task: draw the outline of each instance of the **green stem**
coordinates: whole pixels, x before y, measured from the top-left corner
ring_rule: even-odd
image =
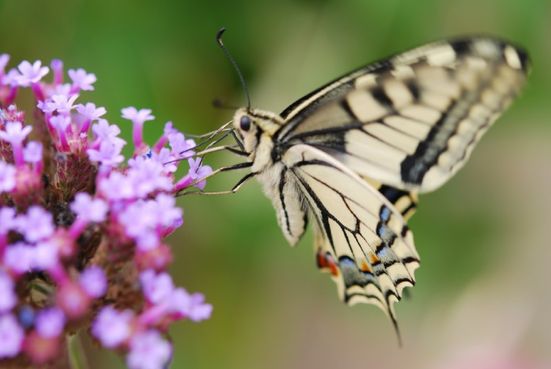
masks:
[[[88,363],[87,363],[84,350],[79,334],[75,334],[68,337],[67,342],[67,346],[69,358],[70,366],[71,369],[89,369]]]

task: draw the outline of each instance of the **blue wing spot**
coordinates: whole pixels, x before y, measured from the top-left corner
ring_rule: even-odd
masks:
[[[396,236],[395,234],[386,224],[379,222],[377,226],[376,232],[380,239],[387,245],[392,245]]]
[[[385,260],[389,258],[390,258],[389,251],[387,247],[383,247],[378,250],[377,251],[377,256],[384,261]]]
[[[380,210],[380,214],[379,215],[381,220],[386,223],[387,222],[389,221],[391,213],[389,208],[383,205]]]
[[[378,282],[374,277],[372,273],[361,271],[358,267],[355,261],[348,257],[344,256],[339,259],[339,268],[342,274],[345,286],[348,287],[355,285],[358,285],[363,287],[371,283],[378,287]],[[381,264],[379,268],[383,269]],[[374,265],[374,271],[376,268]]]

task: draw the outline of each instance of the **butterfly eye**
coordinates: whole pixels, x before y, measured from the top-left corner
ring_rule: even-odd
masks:
[[[246,116],[242,116],[240,120],[240,126],[241,130],[246,131],[248,131],[249,130],[251,125],[251,121],[249,117],[245,115]]]

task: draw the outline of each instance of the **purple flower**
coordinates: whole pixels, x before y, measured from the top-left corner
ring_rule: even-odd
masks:
[[[123,174],[119,172],[112,172],[107,178],[102,180],[99,185],[100,192],[106,197],[111,200],[117,200],[130,199],[135,196],[134,190],[132,186],[129,178]]]
[[[92,333],[101,343],[105,348],[115,348],[125,342],[130,337],[131,331],[131,324],[134,316],[131,310],[118,311],[111,306],[108,306],[103,308],[97,316],[92,326]]]
[[[10,105],[6,107],[8,108],[0,108],[0,119],[1,119],[3,123],[10,121],[18,121],[22,122],[24,121],[25,113],[22,111],[18,110],[16,106],[14,105]]]
[[[191,158],[188,161],[190,167],[189,174],[192,179],[196,181],[207,176],[212,172],[212,168],[209,166],[201,166],[202,160],[203,159],[199,158],[195,159]],[[198,182],[194,185],[202,190],[205,186],[207,181],[202,180]]]
[[[159,194],[155,200],[140,201],[132,204],[119,214],[119,222],[125,227],[126,233],[137,241],[138,247],[145,251],[157,246],[159,238],[163,235],[163,228],[172,227],[177,223],[181,222],[182,213],[180,209],[174,207],[175,201],[168,199],[168,195]],[[140,214],[139,218],[135,214]]]
[[[8,192],[12,191],[15,187],[16,183],[16,170],[14,166],[5,162],[0,160],[0,194],[4,192]]]
[[[170,121],[168,122],[166,122],[163,130],[164,134],[164,136],[168,136],[167,137],[171,134],[179,132],[174,128],[174,127],[172,122]]]
[[[68,128],[71,124],[71,118],[67,116],[62,115],[59,115],[51,117],[50,122],[53,127],[57,130],[58,134],[63,135],[67,132]]]
[[[18,86],[19,84],[19,79],[20,75],[16,69],[10,69],[7,74],[4,75],[0,82],[5,85],[14,88]]]
[[[49,71],[49,68],[45,66],[43,67],[41,61],[36,61],[32,64],[27,61],[24,61],[19,64],[18,68],[20,73],[19,80],[19,86],[26,87],[39,82]]]
[[[160,304],[170,298],[174,290],[174,285],[171,277],[166,273],[161,273],[157,274],[154,270],[146,270],[140,274],[140,280],[144,294],[144,295],[149,302],[153,304]]]
[[[10,57],[9,55],[4,53],[5,54],[0,54],[0,76],[4,74],[5,68],[9,61]]]
[[[80,104],[75,106],[78,113],[82,115],[85,119],[92,121],[98,120],[101,117],[106,113],[106,109],[103,107],[96,107],[96,105],[92,103],[87,103],[84,105]],[[118,130],[118,126],[113,126],[117,127]],[[120,133],[120,128],[119,131]]]
[[[175,292],[173,298],[173,305],[179,313],[193,321],[198,322],[204,320],[209,319],[212,313],[212,305],[205,302],[204,294],[198,293],[188,294],[184,289],[178,288]]]
[[[67,83],[63,84],[60,84],[52,86],[46,86],[51,88],[49,90],[48,96],[52,96],[57,95],[67,96],[71,95],[71,85]]]
[[[127,234],[132,237],[137,238],[141,235],[147,234],[155,231],[158,224],[158,220],[156,210],[151,201],[140,201],[132,204],[119,214],[119,221],[125,228]],[[138,216],[135,214],[141,214]]]
[[[63,83],[63,62],[59,59],[55,59],[51,61],[50,65],[52,69],[54,76],[54,83],[55,85],[59,85]]]
[[[18,242],[11,245],[6,248],[3,261],[4,265],[16,273],[21,274],[28,272],[31,270],[35,260],[34,248],[27,244],[23,242]]]
[[[43,148],[41,142],[31,141],[29,142],[28,142],[24,149],[23,156],[24,154],[24,160],[29,163],[37,163],[42,162],[43,158],[42,151]]]
[[[168,148],[163,148],[157,153],[153,152],[152,159],[156,161],[163,166],[164,172],[168,174],[170,173],[174,173],[177,169],[176,161],[174,156],[173,156]]]
[[[14,284],[10,276],[6,273],[0,269],[0,314],[4,313],[12,309],[16,305],[17,301],[17,297],[14,291]]]
[[[17,322],[16,318],[13,315],[10,314],[6,315],[0,315],[0,342],[2,343],[0,346],[0,358],[10,358],[16,356],[21,350],[24,338],[24,332]]]
[[[94,162],[98,162],[105,166],[110,167],[115,167],[119,164],[124,161],[124,156],[121,154],[122,146],[119,142],[106,141],[101,141],[99,149],[88,149],[87,151],[89,159]]]
[[[108,141],[112,142],[116,144],[120,144],[121,146],[125,144],[124,140],[118,137],[120,133],[120,128],[116,125],[109,125],[108,121],[104,119],[100,119],[97,123],[92,126],[92,130],[96,136],[96,137],[100,142],[104,141]]]
[[[15,228],[16,224],[16,214],[15,209],[7,207],[0,207],[0,236],[5,235],[11,230]],[[0,161],[0,169],[2,163]],[[0,171],[1,173],[1,168]]]
[[[6,123],[5,127],[5,131],[0,131],[0,139],[9,142],[12,146],[14,162],[15,162],[16,166],[20,166],[24,164],[23,152],[23,148],[22,144],[25,139],[32,129],[30,126],[23,126],[21,122],[17,121],[11,121]]]
[[[107,280],[105,274],[101,268],[97,266],[90,266],[83,271],[80,276],[80,283],[83,288],[89,296],[93,298],[97,298],[103,296],[107,289]]]
[[[201,180],[211,169],[201,165],[201,161],[190,161],[190,172],[174,186],[175,174],[184,158],[191,158],[196,144],[174,128],[171,122],[165,124],[163,135],[152,145],[143,141],[143,123],[154,119],[151,110],[129,107],[122,110],[123,117],[132,121],[134,150],[132,159],[125,161],[121,151],[126,142],[120,137],[121,129],[103,119],[107,110],[92,103],[76,104],[78,91],[94,89],[95,75],[80,69],[68,70],[70,83],[64,83],[64,66],[61,60],[51,61],[52,82],[41,81],[50,70],[38,61],[33,64],[25,62],[5,73],[9,56],[0,54],[0,148],[4,157],[0,162],[0,363],[10,357],[34,367],[57,367],[64,338],[77,330],[91,332],[103,346],[126,354],[130,369],[161,369],[170,362],[172,351],[168,338],[163,337],[171,323],[182,318],[201,320],[210,316],[212,308],[200,294],[189,295],[184,288],[177,288],[166,271],[173,257],[170,247],[164,241],[168,234],[183,223],[183,211],[175,205],[174,191]],[[24,117],[33,117],[32,113],[18,109],[16,100],[20,87],[30,87],[40,114],[28,126]],[[49,281],[36,305],[33,286],[36,272]],[[100,266],[116,269],[124,265],[138,273],[106,273]],[[33,125],[39,127],[40,142],[27,140]],[[117,308],[104,305],[112,301],[100,297],[115,291]],[[46,164],[49,181],[41,178]],[[136,289],[136,275],[140,277],[141,289]]]
[[[142,286],[142,290],[148,302],[155,306],[158,313],[160,311],[165,313],[174,314],[178,317],[183,317],[188,318],[194,321],[201,321],[209,318],[212,312],[212,306],[204,302],[204,297],[201,293],[189,294],[184,288],[175,288],[171,277],[166,273],[157,273],[152,270],[146,270],[140,274],[140,281]]]
[[[168,136],[171,134],[179,132],[173,127],[173,123],[169,121],[170,122],[166,122],[163,130],[163,134],[155,144],[152,149],[156,152],[163,148],[164,146],[168,141]]]
[[[177,223],[181,221],[183,212],[181,208],[176,207],[176,199],[172,196],[165,194],[160,194],[155,198],[156,204],[156,213],[159,218],[159,224],[160,224],[166,227],[170,227]]]
[[[59,249],[55,243],[51,242],[40,242],[33,248],[33,252],[32,263],[31,265],[32,269],[45,270],[52,270],[59,265]]]
[[[21,122],[16,121],[14,122],[7,122],[5,126],[5,131],[0,131],[0,139],[9,142],[13,146],[20,146],[25,139],[32,130],[32,126],[23,126]]]
[[[149,229],[144,229],[133,236],[136,242],[137,246],[140,251],[150,251],[158,248],[160,243],[160,237],[158,233],[153,230]]]
[[[129,107],[122,109],[122,117],[131,120],[133,123],[133,142],[137,150],[140,150],[144,146],[143,139],[143,126],[144,122],[149,121],[154,119],[154,116],[151,115],[151,109],[140,109],[139,111],[134,107]]]
[[[153,191],[162,190],[168,191],[172,189],[172,184],[171,179],[164,174],[164,169],[163,165],[156,161],[148,158],[138,157],[129,161],[130,170],[128,172],[128,176],[131,180],[136,194],[140,197],[145,197]]]
[[[142,109],[138,110],[134,107],[128,107],[121,109],[122,117],[131,121],[136,124],[142,124],[147,121],[152,120],[156,118],[151,114],[151,109]]]
[[[91,302],[91,299],[81,285],[73,282],[73,281],[66,278],[57,278],[59,279],[58,283],[60,284],[57,290],[56,298],[56,302],[59,308],[61,308],[70,320],[74,320],[82,318],[89,310]]]
[[[54,230],[53,219],[51,214],[39,206],[31,206],[28,210],[26,215],[19,215],[17,222],[17,227],[19,232],[25,235],[28,242],[35,242],[50,236],[53,234]]]
[[[92,122],[99,119],[106,113],[106,109],[102,107],[96,107],[96,105],[92,103],[88,103],[85,105],[80,104],[75,107],[77,111],[80,115],[79,119],[80,131],[82,133],[88,132],[89,127]]]
[[[130,350],[125,361],[130,369],[162,369],[167,367],[172,355],[172,346],[165,340],[161,336],[157,331],[151,330],[134,336],[130,343]]]
[[[179,158],[189,158],[194,155],[194,151],[192,150],[196,145],[193,139],[186,139],[184,135],[180,132],[176,132],[168,135],[169,143],[171,147],[173,155]]]
[[[108,210],[107,204],[103,200],[99,199],[94,199],[87,193],[78,193],[70,207],[72,211],[76,213],[78,217],[84,220],[91,222],[100,222],[104,221]]]
[[[64,329],[66,320],[65,316],[61,310],[57,308],[48,308],[40,311],[37,315],[35,323],[35,328],[39,335],[45,338],[53,338],[57,337],[62,334]]]
[[[69,96],[64,94],[56,94],[52,96],[48,100],[39,102],[36,106],[40,109],[45,113],[52,114],[50,113],[56,112],[60,114],[68,114],[75,106],[73,105],[75,101],[78,97],[78,95],[73,95]]]
[[[73,81],[73,85],[72,89],[76,92],[79,90],[89,91],[94,90],[93,84],[96,82],[96,78],[95,74],[91,73],[87,73],[84,69],[80,68],[76,70],[70,69],[68,70],[68,74],[72,81]]]

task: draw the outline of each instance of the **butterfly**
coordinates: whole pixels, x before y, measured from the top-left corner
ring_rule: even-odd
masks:
[[[347,304],[368,303],[380,307],[391,320],[398,333],[394,304],[402,298],[404,288],[415,285],[414,273],[421,263],[408,222],[415,211],[419,194],[435,190],[445,183],[464,165],[480,138],[517,95],[525,81],[529,63],[526,51],[498,38],[480,36],[459,38],[431,43],[365,66],[332,81],[296,101],[279,114],[248,107],[237,109],[230,128],[248,161],[233,168],[250,168],[250,172],[233,188],[234,193],[247,179],[256,178],[275,208],[279,225],[288,242],[294,246],[303,235],[309,221],[315,229],[315,259],[320,270],[328,272],[337,285],[339,297]]]

